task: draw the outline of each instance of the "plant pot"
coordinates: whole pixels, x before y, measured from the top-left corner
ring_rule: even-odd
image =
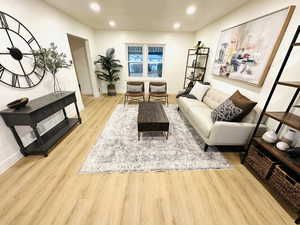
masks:
[[[108,84],[107,87],[107,95],[110,96],[116,96],[116,89],[114,84]]]

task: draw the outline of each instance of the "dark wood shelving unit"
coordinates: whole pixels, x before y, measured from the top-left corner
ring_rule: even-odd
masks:
[[[210,48],[206,47],[201,47],[197,49],[188,49],[188,52],[186,65],[184,83],[183,88],[185,89],[190,81],[197,82],[195,81],[204,82],[204,78],[205,76],[208,58],[209,56]],[[203,64],[203,66],[197,66],[199,62]]]
[[[300,82],[298,81],[281,81],[277,83],[280,85],[287,86],[291,87],[300,88]]]
[[[283,125],[286,125],[299,131],[300,131],[300,116],[290,112],[299,95],[300,89],[300,81],[282,81],[280,80],[287,63],[290,57],[294,47],[300,46],[300,42],[297,41],[300,31],[300,27],[299,25],[287,52],[270,92],[256,126],[249,144],[243,157],[242,158],[242,163],[253,172],[262,178],[261,174],[269,174],[269,176],[263,177],[262,181],[270,187],[272,191],[273,191],[290,205],[293,210],[297,212],[299,216],[294,223],[300,224],[300,157],[293,157],[288,154],[290,153],[283,152],[277,149],[275,145],[265,142],[261,137],[257,137],[257,133],[264,116],[266,116],[279,122],[276,131],[277,135],[280,131]],[[285,86],[288,88],[292,88],[294,94],[285,110],[278,112],[267,111],[270,102],[278,85]]]
[[[278,121],[283,124],[287,125],[297,130],[300,130],[300,116],[294,114],[290,112],[265,112],[265,115],[273,119]]]
[[[255,137],[254,139],[254,143],[255,142],[262,147],[263,147],[264,150],[268,152],[277,159],[291,169],[300,174],[300,156],[295,158],[296,157],[291,157],[288,153],[278,150],[275,145],[266,142],[260,137]]]

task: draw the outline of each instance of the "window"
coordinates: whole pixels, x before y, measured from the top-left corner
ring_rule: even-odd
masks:
[[[164,47],[163,46],[151,45],[128,45],[127,47],[128,59],[128,76],[131,77],[139,77],[158,78],[162,78],[163,74],[164,51]]]

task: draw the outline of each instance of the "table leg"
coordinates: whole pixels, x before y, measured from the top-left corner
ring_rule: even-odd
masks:
[[[35,124],[30,126],[32,127],[32,128],[37,139],[37,140],[41,146],[43,144],[43,140],[42,140],[40,135],[37,129],[37,125]]]
[[[166,135],[166,140],[168,140],[168,138],[169,132],[167,130]]]
[[[138,132],[138,141],[140,141],[140,138],[141,132]]]
[[[61,109],[63,110],[63,112],[65,119],[68,119],[65,108]]]
[[[27,155],[24,150],[24,146],[14,126],[11,126],[9,127],[13,134],[16,140],[18,145],[19,145],[20,149],[20,151],[24,156],[28,156]]]
[[[77,114],[77,115],[80,125],[82,122],[79,111],[77,103],[77,101],[74,102]]]

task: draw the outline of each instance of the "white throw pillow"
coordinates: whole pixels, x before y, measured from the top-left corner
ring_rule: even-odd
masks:
[[[204,96],[208,90],[209,88],[209,86],[208,85],[204,85],[199,82],[196,82],[194,86],[190,92],[189,94],[195,96],[198,100],[202,101]]]

